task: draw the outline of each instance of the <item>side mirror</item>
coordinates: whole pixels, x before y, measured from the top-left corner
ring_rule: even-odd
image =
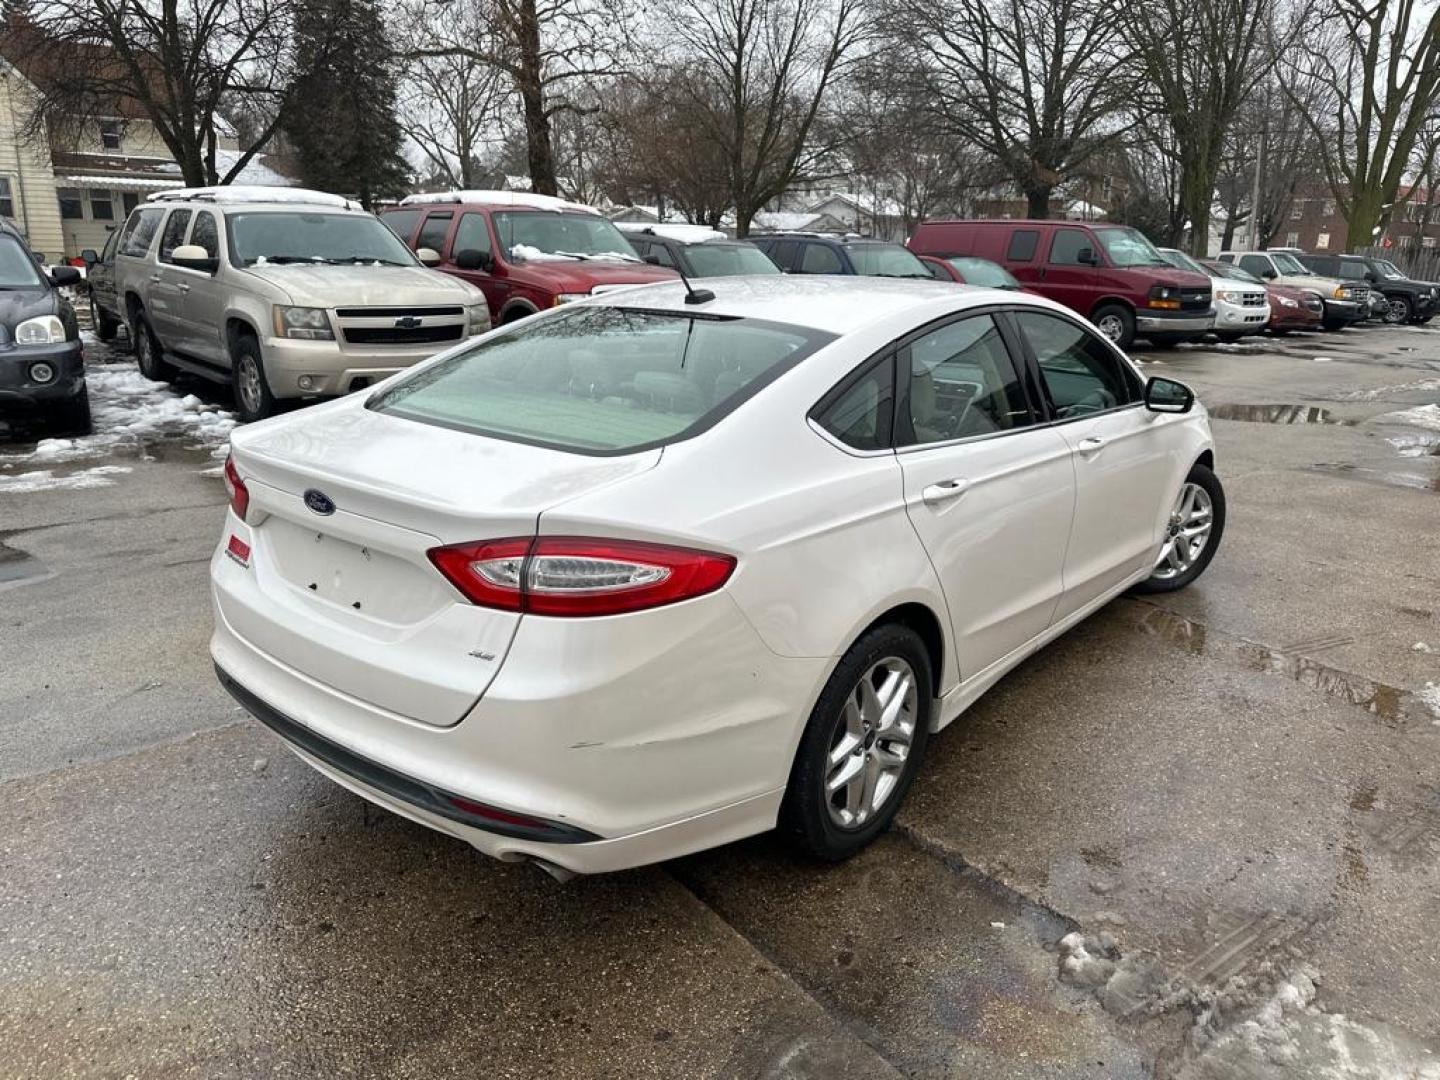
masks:
[[[645,263],[653,265],[662,265],[661,261],[658,255],[652,254],[648,254],[643,257]]]
[[[99,261],[99,256],[95,249],[87,248],[80,251],[80,257],[87,267],[95,265]]]
[[[463,249],[454,255],[454,264],[460,270],[490,272],[495,264],[491,252],[474,249]]]
[[[205,248],[197,245],[189,244],[176,247],[171,254],[171,261],[173,265],[186,269],[212,274],[218,269],[219,259],[210,255]]]
[[[77,284],[82,280],[82,276],[78,268],[67,266],[56,266],[51,269],[49,276],[51,284],[56,287],[73,285]]]
[[[1077,253],[1077,260],[1079,264],[1092,266],[1098,265],[1098,260],[1092,247],[1085,246],[1079,249]]]
[[[1276,271],[1272,267],[1268,267],[1260,273],[1262,277],[1268,280],[1273,280],[1278,276]]]
[[[1190,411],[1194,403],[1194,395],[1190,388],[1180,382],[1162,377],[1151,377],[1145,386],[1144,397],[1145,407],[1152,412],[1161,413],[1182,414]]]
[[[439,253],[432,248],[422,247],[416,250],[417,257],[424,266],[431,267],[438,266],[441,262],[441,257]]]

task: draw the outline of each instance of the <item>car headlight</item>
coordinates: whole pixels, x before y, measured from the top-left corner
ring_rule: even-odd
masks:
[[[468,333],[472,336],[487,332],[491,327],[491,321],[488,306],[485,302],[467,306]]]
[[[1297,300],[1287,297],[1282,296],[1278,298],[1280,305],[1290,308],[1298,308],[1300,305]]]
[[[1235,303],[1243,303],[1245,294],[1241,291],[1223,290],[1219,290],[1214,293],[1215,298],[1221,301]]]
[[[274,310],[274,328],[277,336],[288,338],[316,340],[333,340],[334,336],[326,311],[320,308],[275,305]]]
[[[52,315],[46,315],[25,320],[17,325],[14,332],[15,344],[24,345],[51,344],[64,342],[66,338],[65,328],[59,317]]]
[[[581,293],[562,293],[555,296],[554,305],[557,306],[563,304],[584,300],[589,298],[589,294]]]
[[[1338,286],[1333,289],[1332,296],[1334,298],[1341,299],[1346,298],[1348,294],[1348,289]]]

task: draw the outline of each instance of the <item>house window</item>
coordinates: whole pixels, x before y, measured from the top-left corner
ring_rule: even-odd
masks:
[[[68,219],[83,220],[84,216],[83,204],[80,190],[75,188],[58,188],[57,195],[62,219]]]
[[[1330,241],[1330,235],[1327,231],[1318,233],[1315,245],[1317,249],[1327,249]]]
[[[139,205],[140,197],[138,193],[132,192],[123,192],[121,195],[122,208],[126,217]]]
[[[1336,204],[1334,199],[1325,199],[1323,205],[1323,215],[1327,217],[1333,216],[1336,211]]]
[[[15,212],[12,183],[10,177],[0,177],[0,216],[11,219],[15,217]]]
[[[1291,220],[1300,220],[1303,215],[1303,209],[1301,200],[1296,200],[1292,205],[1290,216]]]
[[[1298,247],[1299,233],[1294,231],[1286,233],[1286,247]]]
[[[123,123],[117,120],[106,120],[99,123],[101,143],[104,150],[119,151],[122,145]]]
[[[114,221],[114,210],[112,193],[108,191],[94,190],[88,192],[92,219],[98,221]]]
[[[1421,246],[1427,248],[1432,248],[1436,246],[1436,238],[1432,236],[1424,236],[1421,240]]]

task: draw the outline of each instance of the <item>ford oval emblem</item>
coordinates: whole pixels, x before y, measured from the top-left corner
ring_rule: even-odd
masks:
[[[336,507],[333,501],[322,492],[316,489],[307,489],[303,496],[306,506],[315,513],[328,516],[335,512]]]

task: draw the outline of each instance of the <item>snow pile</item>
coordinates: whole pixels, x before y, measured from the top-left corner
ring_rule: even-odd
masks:
[[[1412,645],[1412,651],[1425,654],[1429,654],[1435,651],[1427,642],[1419,641]]]
[[[0,474],[0,495],[28,493],[50,490],[75,490],[110,486],[114,484],[113,476],[131,472],[131,468],[115,466],[99,466],[74,473],[57,475],[51,470],[39,470],[16,474]]]
[[[527,261],[555,261],[568,262],[581,261],[578,256],[553,254],[523,243],[516,243],[511,246],[510,251],[512,257]]]
[[[1423,392],[1440,390],[1440,379],[1424,379],[1411,382],[1357,390],[1341,395],[1344,400],[1373,400],[1389,394],[1418,391]]]
[[[1400,456],[1410,458],[1426,456],[1440,451],[1440,440],[1430,436],[1399,436],[1386,438],[1388,443],[1396,448]]]
[[[1376,422],[1402,423],[1440,431],[1440,404],[1430,404],[1384,414],[1375,418]]]
[[[1107,1011],[1114,1015],[1129,1016],[1143,1011],[1152,1014],[1163,1012],[1186,999],[1185,992],[1165,978],[1154,961],[1140,956],[1122,956],[1115,938],[1108,932],[1088,936],[1074,931],[1059,941],[1059,971],[1061,980],[1069,985],[1092,991]]]
[[[1434,718],[1433,723],[1440,725],[1440,684],[1427,682],[1424,688],[1416,694],[1420,700],[1428,709]]]

